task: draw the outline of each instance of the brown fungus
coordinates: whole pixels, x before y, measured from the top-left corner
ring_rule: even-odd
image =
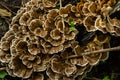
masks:
[[[60,61],[58,57],[60,56],[55,55],[51,61],[51,68],[53,71],[54,72],[59,74],[66,75],[68,77],[72,75],[76,70],[76,67],[72,65],[67,65],[69,64],[62,63],[62,61]]]
[[[6,65],[6,70],[8,74],[14,77],[20,77],[24,79],[32,80],[36,79],[37,80],[41,79],[41,80],[45,79],[50,80],[76,80],[77,78],[81,79],[83,76],[85,74],[91,70],[91,67],[99,63],[99,61],[103,61],[107,59],[109,55],[108,56],[108,52],[95,54],[92,53],[88,55],[84,54],[87,52],[91,52],[93,51],[105,49],[110,47],[109,42],[109,37],[104,35],[108,32],[117,36],[120,36],[120,27],[119,20],[118,20],[114,18],[113,19],[106,15],[110,13],[112,7],[116,2],[116,0],[113,1],[111,0],[106,1],[102,0],[94,1],[96,0],[82,0],[76,5],[68,4],[64,7],[62,7],[59,9],[55,9],[57,4],[58,0],[30,0],[27,4],[18,11],[17,15],[13,18],[9,28],[10,29],[2,38],[0,42],[0,61]],[[80,45],[78,41],[76,41],[76,38],[82,35],[78,35],[81,30],[77,29],[76,25],[83,25],[89,33],[97,30],[102,32],[105,34],[97,35],[93,36],[93,39],[90,41],[85,45]],[[79,56],[81,57],[68,58],[72,56]],[[71,27],[74,27],[74,30],[71,30]],[[71,22],[75,22],[72,24],[71,26]]]
[[[109,23],[108,28],[107,26],[108,33],[109,31],[112,35],[113,34],[117,36],[120,36],[120,20],[119,20],[115,18],[111,19],[108,15],[107,19]],[[109,25],[110,25],[110,26],[109,27]]]
[[[84,19],[83,23],[86,28],[86,30],[89,32],[98,30],[94,27],[94,25],[96,18],[95,16],[88,16]]]
[[[9,62],[7,71],[10,76],[11,74],[10,75],[11,72],[11,70],[13,74],[12,75],[19,77],[25,78],[29,78],[33,72],[33,69],[29,68],[28,68],[24,65],[22,64],[21,60],[17,57],[13,57],[10,62]],[[19,64],[18,65],[18,63],[19,63]],[[10,72],[9,72],[9,71],[10,71]]]
[[[45,8],[47,8],[56,7],[57,5],[57,0],[43,0],[43,4]]]
[[[44,80],[44,75],[40,73],[33,73],[31,77],[32,78],[27,79],[30,80]]]
[[[23,13],[22,17],[21,15],[19,22],[21,26],[22,25],[27,26],[30,21],[30,16],[29,12],[25,12],[27,13]]]

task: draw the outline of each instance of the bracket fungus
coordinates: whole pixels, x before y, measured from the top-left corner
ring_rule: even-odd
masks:
[[[107,9],[116,3],[116,0],[110,0],[106,1],[102,0],[82,0],[76,5],[68,4],[64,7],[60,7],[60,9],[56,9],[57,3],[58,5],[58,0],[30,0],[25,6],[20,9],[15,17],[13,17],[12,21],[9,27],[9,31],[1,38],[0,45],[0,61],[5,64],[6,64],[6,71],[7,71],[9,75],[16,77],[20,77],[24,79],[33,80],[45,80],[43,79],[50,80],[75,80],[78,78],[82,78],[82,76],[91,70],[92,66],[93,66],[99,63],[99,61],[103,61],[107,59],[109,55],[108,54],[109,52],[85,55],[84,53],[99,50],[105,49],[110,47],[109,43],[110,39],[108,35],[106,33],[114,34],[116,36],[120,36],[120,21],[115,18],[112,19],[109,15],[105,17],[105,15],[109,14],[111,10],[106,10],[109,12],[106,12],[100,9]],[[81,30],[77,29],[75,25],[83,25],[86,29],[87,32],[92,32],[99,31],[103,33],[104,34],[95,34],[95,35],[91,41],[90,41],[85,45],[80,45],[78,40],[77,42],[76,37],[81,36],[77,34],[79,34]],[[72,28],[74,25],[74,30],[71,30],[71,26],[70,23],[73,22],[75,23],[72,23]],[[69,57],[74,56],[79,56],[80,54],[80,57],[69,58]],[[105,7],[103,6],[108,5]]]

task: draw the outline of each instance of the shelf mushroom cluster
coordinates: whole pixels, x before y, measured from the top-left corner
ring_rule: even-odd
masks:
[[[100,9],[96,10],[95,11],[93,7],[100,5],[99,7],[103,7],[104,3],[111,5],[113,5],[109,2],[113,0],[110,0],[107,2],[101,2],[98,0],[98,4],[97,1],[91,0],[90,1],[82,0],[77,6],[69,4],[59,9],[55,9],[57,5],[57,0],[32,0],[27,3],[25,7],[23,7],[20,9],[15,17],[14,16],[10,25],[9,30],[2,38],[0,42],[0,61],[6,65],[6,71],[7,71],[9,75],[16,77],[20,77],[24,79],[33,80],[38,80],[36,79],[43,80],[74,80],[78,78],[82,78],[82,76],[91,70],[92,66],[93,66],[99,63],[99,61],[103,61],[107,59],[108,57],[108,52],[96,54],[92,54],[86,55],[82,53],[108,48],[110,47],[109,42],[110,38],[109,36],[101,35],[95,35],[94,39],[84,46],[79,45],[79,41],[76,41],[76,35],[80,32],[75,28],[73,32],[70,28],[70,22],[74,20],[74,25],[80,24],[84,24],[85,27],[88,32],[95,31],[96,29],[101,31],[103,32],[107,30],[106,26],[106,22],[101,18],[100,14],[96,13]],[[108,16],[106,16],[107,19],[112,28],[119,28],[119,21],[115,19],[112,19]],[[76,55],[81,55],[81,57],[73,58],[69,58],[69,56],[73,56]],[[114,30],[117,36],[118,34],[119,36],[119,32],[115,31],[117,29],[111,29]],[[85,10],[88,8],[85,8],[89,6],[89,10]],[[98,26],[97,28],[94,26]],[[83,10],[78,10],[81,9]]]

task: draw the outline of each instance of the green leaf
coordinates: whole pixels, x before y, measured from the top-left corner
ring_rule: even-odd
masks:
[[[74,21],[71,21],[69,25],[70,25],[71,32],[72,31],[76,30],[75,29],[74,25]]]
[[[71,31],[74,31],[76,29],[74,27],[70,27]]]
[[[8,76],[7,72],[3,71],[1,71],[0,74],[0,78],[4,78],[7,74]]]
[[[110,80],[109,76],[105,76],[102,80]]]
[[[70,24],[71,27],[74,27],[74,21],[71,21]]]

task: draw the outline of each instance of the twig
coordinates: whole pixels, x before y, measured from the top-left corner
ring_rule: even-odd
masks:
[[[103,54],[105,52],[116,51],[120,50],[120,46],[116,47],[110,48],[100,50],[89,52],[82,53],[81,55],[76,55],[70,56],[64,59],[68,59],[80,57],[84,55],[94,54],[101,53]]]
[[[60,0],[60,8],[62,8],[62,0]]]

